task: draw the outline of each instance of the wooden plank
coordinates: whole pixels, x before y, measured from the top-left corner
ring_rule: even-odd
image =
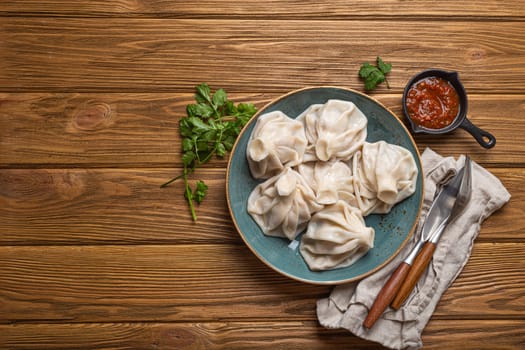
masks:
[[[278,274],[261,263],[246,247],[223,245],[164,245],[160,246],[78,246],[0,247],[0,303],[2,307],[0,323],[37,322],[86,322],[175,321],[188,322],[258,320],[286,321],[315,320],[315,301],[328,295],[330,288],[299,283]],[[434,314],[434,319],[523,319],[525,297],[522,282],[525,277],[525,246],[521,243],[476,243],[469,262],[463,272],[444,296]]]
[[[225,170],[204,170],[196,177],[205,180],[209,187],[209,194],[204,205],[197,207],[199,222],[193,224],[183,193],[183,185],[179,182],[163,190],[159,186],[173,175],[173,170],[143,169],[113,171],[109,170],[4,170],[0,175],[0,244],[98,244],[102,243],[133,244],[206,242],[223,243],[242,243],[231,221],[226,202],[225,185]]]
[[[4,335],[0,340],[0,347],[13,350],[24,349],[78,349],[100,350],[107,349],[151,349],[155,348],[192,349],[228,349],[232,350],[249,349],[300,349],[323,350],[347,348],[370,349],[385,349],[375,343],[361,339],[344,330],[328,330],[311,321],[301,322],[281,322],[227,322],[205,323],[140,323],[44,324],[0,325],[0,333]],[[459,348],[464,349],[516,349],[523,345],[525,320],[472,320],[468,322],[451,320],[436,320],[429,323],[423,334],[423,341],[425,349]]]
[[[102,167],[181,167],[180,137],[178,130],[178,119],[185,114],[185,106],[193,101],[193,86],[184,93],[85,93],[0,93],[0,168],[11,167],[68,167],[73,166]],[[415,139],[421,151],[427,146],[444,155],[457,155],[467,153],[483,166],[525,166],[525,152],[517,140],[520,130],[525,130],[525,119],[516,117],[525,113],[525,94],[515,95],[484,95],[472,94],[469,101],[469,115],[472,122],[494,134],[497,139],[497,147],[485,151],[465,130],[458,130],[451,134],[439,136],[417,135]],[[236,102],[252,102],[261,107],[283,93],[261,93],[251,92],[230,93],[230,98]],[[401,94],[387,94],[375,93],[371,94],[402,119]],[[226,167],[226,161],[214,161],[211,166]],[[222,86],[214,85],[213,90]]]
[[[45,169],[3,169],[0,175],[0,245],[81,244],[124,244],[189,243],[242,244],[231,221],[226,202],[225,183],[225,169],[200,169],[193,178],[205,180],[209,187],[208,196],[201,206],[197,207],[198,223],[192,222],[183,194],[183,187],[180,182],[162,190],[158,186],[171,177],[174,169]],[[510,202],[484,222],[478,239],[482,241],[512,241],[517,242],[525,240],[525,218],[524,207],[520,204],[525,201],[525,168],[501,169],[488,169],[499,177],[512,195]]]
[[[103,91],[108,92],[135,91],[188,91],[197,83],[206,81],[214,85],[222,85],[230,91],[282,92],[299,87],[313,85],[336,85],[362,89],[357,73],[362,62],[373,60],[379,55],[392,63],[394,67],[388,78],[393,92],[400,92],[410,76],[423,69],[437,67],[459,71],[469,92],[500,93],[523,93],[525,46],[522,27],[513,22],[497,21],[470,22],[466,21],[347,20],[343,21],[249,20],[230,19],[224,20],[130,19],[114,18],[110,24],[97,18],[39,18],[28,22],[25,18],[5,17],[0,28],[0,89],[4,91],[31,92],[38,91]],[[387,91],[383,85],[378,91]],[[447,38],[445,47],[443,37]]]
[[[208,242],[241,244],[240,239],[231,221],[227,207],[225,191],[225,170],[212,170],[200,171],[196,177],[205,180],[209,187],[209,194],[203,205],[197,207],[198,223],[193,223],[183,192],[183,186],[180,182],[162,190],[159,186],[173,175],[173,170],[145,169],[122,170],[116,171],[104,169],[94,170],[75,169],[66,171],[60,170],[23,170],[3,170],[0,174],[0,244],[103,244],[176,243],[204,243]]]
[[[393,0],[386,0],[381,2],[381,13],[377,13],[377,5],[365,0],[353,1],[351,5],[342,0],[325,3],[286,1],[279,0],[259,1],[252,0],[223,2],[207,0],[198,2],[175,0],[169,1],[159,0],[145,1],[129,0],[113,1],[109,3],[99,0],[79,3],[68,0],[59,0],[42,2],[37,0],[27,1],[18,1],[0,2],[0,15],[15,16],[41,16],[45,15],[82,17],[91,16],[150,16],[183,18],[190,17],[231,17],[236,16],[261,18],[268,18],[270,13],[272,18],[311,18],[334,19],[361,16],[411,16],[426,17],[430,16],[443,17],[470,17],[475,16],[512,18],[525,16],[524,8],[517,1],[485,1],[473,0],[461,2],[445,1],[436,2],[427,0],[420,1],[401,2]]]
[[[422,338],[425,349],[485,349],[489,350],[494,349],[518,349],[522,347],[525,342],[525,337],[523,331],[524,327],[523,320],[510,321],[504,320],[431,320],[425,329]]]
[[[0,167],[17,167],[26,165],[67,166],[71,164],[108,167],[172,166],[181,166],[181,150],[178,123],[180,117],[186,115],[185,109],[187,104],[194,103],[193,93],[196,87],[192,87],[184,94],[173,93],[149,94],[142,93],[118,94],[60,94],[14,94],[8,93],[0,94],[0,143],[2,151],[0,155]],[[268,102],[269,98],[261,94],[237,94],[230,97],[237,102],[249,101],[261,106]],[[220,166],[224,166],[226,162],[219,162]]]

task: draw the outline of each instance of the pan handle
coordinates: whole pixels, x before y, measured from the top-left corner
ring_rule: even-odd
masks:
[[[472,135],[481,146],[487,149],[494,147],[496,143],[496,138],[490,133],[472,124],[468,118],[464,118],[459,127],[465,130]]]

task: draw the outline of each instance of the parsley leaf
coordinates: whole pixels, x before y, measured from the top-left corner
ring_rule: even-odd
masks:
[[[196,86],[195,99],[196,103],[187,105],[186,110],[187,116],[181,118],[179,124],[179,130],[182,140],[182,153],[183,173],[160,186],[165,187],[179,179],[183,179],[185,190],[184,194],[189,206],[193,221],[197,220],[194,203],[200,204],[207,195],[208,187],[203,181],[197,181],[194,190],[190,187],[189,175],[195,171],[197,167],[209,161],[214,155],[220,158],[225,157],[232,148],[237,137],[244,126],[257,111],[256,107],[251,103],[240,103],[236,105],[228,99],[227,94],[224,89],[217,89],[214,94],[206,83]]]
[[[378,55],[377,60],[377,65],[378,67],[381,71],[385,75],[391,71],[393,65],[385,63]]]
[[[377,85],[383,82],[386,82],[387,87],[390,88],[386,76],[392,69],[392,64],[386,63],[378,56],[376,60],[377,66],[375,66],[367,62],[363,63],[359,71],[359,75],[364,81],[365,86],[365,90],[369,91],[374,89]]]
[[[193,194],[193,196],[196,202],[199,204],[202,202],[205,197],[207,193],[208,187],[203,181],[197,181],[196,186],[196,188]]]

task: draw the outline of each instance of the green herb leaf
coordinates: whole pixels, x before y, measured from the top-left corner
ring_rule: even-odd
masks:
[[[206,141],[207,142],[212,142],[217,136],[217,130],[213,129],[206,132],[202,135],[202,140]]]
[[[191,166],[194,161],[196,157],[196,153],[190,150],[183,153],[182,157],[182,161],[185,166],[187,167]]]
[[[193,147],[193,140],[187,137],[184,137],[182,141],[182,147],[183,151],[191,151]]]
[[[214,113],[214,109],[209,105],[204,103],[200,103],[196,105],[195,106],[195,116],[197,116],[203,118],[207,118],[213,115]]]
[[[223,143],[222,142],[218,142],[216,145],[216,152],[217,156],[221,157],[225,157],[224,156],[226,152],[226,149]]]
[[[197,110],[197,105],[195,104],[190,104],[186,106],[186,111],[188,116],[195,117],[198,115]]]
[[[190,125],[189,118],[184,118],[179,121],[179,132],[181,136],[186,137],[190,137],[193,135],[192,132],[192,126]]]
[[[239,103],[239,105],[237,107],[239,111],[239,113],[246,114],[253,114],[257,111],[256,110],[255,106],[251,103]]]
[[[239,112],[237,112],[237,108],[232,101],[227,100],[224,104],[223,107],[224,115],[235,115]]]
[[[385,75],[391,71],[393,65],[385,63],[378,55],[377,60],[377,65],[378,67],[381,71]]]
[[[201,134],[206,132],[210,130],[211,129],[210,125],[206,123],[201,119],[197,117],[188,117],[188,122],[193,126],[192,131],[193,133],[197,134]]]
[[[212,100],[212,101],[216,108],[217,107],[224,105],[227,100],[227,95],[224,89],[218,89],[214,94]]]
[[[187,105],[186,110],[187,116],[180,119],[179,126],[179,132],[182,138],[182,162],[184,166],[183,173],[160,186],[165,187],[179,179],[183,179],[185,188],[184,196],[187,200],[193,220],[197,219],[194,206],[194,201],[200,203],[204,198],[209,187],[202,181],[197,181],[195,192],[191,188],[189,181],[189,175],[195,171],[197,167],[206,163],[215,156],[220,158],[225,157],[232,148],[242,128],[257,111],[256,107],[251,103],[240,103],[236,105],[228,99],[226,91],[222,89],[216,90],[214,95],[206,82],[196,86],[195,99],[196,103]]]
[[[365,82],[365,89],[368,90],[373,90],[377,85],[381,83],[385,80],[385,76],[378,70],[374,70],[376,71],[373,71],[366,77]]]
[[[209,86],[205,83],[203,83],[196,87],[197,91],[195,95],[195,98],[198,103],[210,103],[211,105],[211,97],[210,99],[211,90]]]
[[[207,152],[209,150],[208,143],[206,140],[199,140],[196,144],[196,148],[199,153],[202,152]]]
[[[227,151],[231,151],[235,142],[236,138],[232,136],[227,136],[223,142],[223,144],[224,146]]]
[[[392,68],[392,64],[386,63],[378,56],[377,59],[377,66],[372,65],[367,62],[362,64],[359,71],[359,76],[364,80],[365,88],[368,91],[372,90],[379,84],[385,81],[389,89],[388,81],[386,79],[386,74],[390,72]]]
[[[207,195],[208,187],[204,182],[199,180],[196,184],[196,188],[193,194],[193,196],[196,202],[199,204],[203,201],[206,195]]]
[[[361,78],[365,78],[367,77],[374,72],[375,72],[379,69],[367,62],[364,63],[363,63],[359,71],[359,75]]]

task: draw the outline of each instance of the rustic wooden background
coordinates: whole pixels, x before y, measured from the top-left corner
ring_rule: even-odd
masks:
[[[0,1],[0,349],[304,349],[381,348],[340,330],[325,330],[316,322],[315,301],[329,294],[330,287],[301,284],[279,275],[258,261],[237,236],[227,210],[225,196],[225,160],[214,160],[197,174],[210,185],[210,196],[198,209],[199,223],[192,223],[179,184],[161,190],[158,186],[181,170],[178,121],[193,98],[194,86],[202,82],[225,88],[233,100],[254,102],[259,107],[285,92],[306,86],[332,85],[364,90],[356,74],[361,63],[381,56],[394,67],[388,78],[391,90],[382,85],[371,95],[401,116],[400,99],[404,85],[415,72],[432,67],[457,70],[469,94],[469,117],[475,124],[492,132],[497,138],[496,148],[487,151],[461,130],[445,137],[416,136],[421,152],[427,145],[445,156],[466,153],[499,177],[513,196],[509,203],[484,223],[467,267],[444,296],[422,337],[427,349],[525,349],[525,144],[525,5],[520,1],[327,1],[322,4],[306,1],[182,1],[178,0],[48,1]]]

